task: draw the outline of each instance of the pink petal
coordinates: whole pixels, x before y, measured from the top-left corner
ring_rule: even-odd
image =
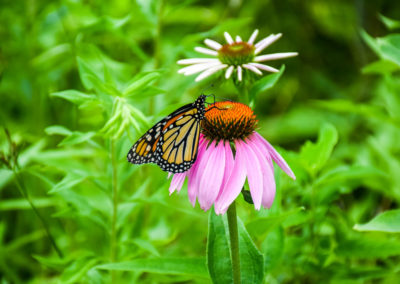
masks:
[[[273,202],[275,197],[276,187],[274,175],[274,170],[271,157],[268,152],[266,157],[261,150],[266,147],[253,136],[250,140],[253,141],[249,145],[255,153],[259,159],[263,174],[263,187],[262,204],[264,208],[270,208]]]
[[[199,176],[198,178],[198,173],[199,165],[203,157],[203,154],[206,149],[207,143],[208,145],[208,140],[204,139],[202,134],[200,134],[199,146],[198,151],[197,158],[191,169],[189,170],[188,177],[188,196],[191,203],[194,208],[196,200],[198,193],[198,187],[197,187]]]
[[[262,170],[259,159],[252,149],[252,148],[249,144],[253,143],[249,140],[247,144],[245,142],[239,141],[238,144],[240,143],[243,148],[245,159],[244,158],[246,169],[247,175],[250,191],[254,205],[256,210],[260,210],[261,206],[262,197],[263,191],[263,175]]]
[[[210,154],[204,165],[201,169],[203,169],[202,177],[200,181],[198,198],[200,206],[203,210],[208,210],[212,206],[218,195],[221,187],[224,175],[225,163],[225,151],[223,143],[219,143],[215,148],[213,143],[207,150]]]
[[[236,143],[236,152],[233,169],[228,181],[224,184],[221,195],[215,203],[215,210],[216,214],[224,214],[230,205],[236,198],[240,193],[244,184],[246,177],[246,168],[244,165],[244,154],[243,149],[240,145]]]
[[[276,191],[276,185],[274,175],[274,170],[272,162],[272,161],[269,157],[268,161],[269,163],[267,168],[266,166],[265,172],[263,176],[264,187],[263,192],[262,204],[264,208],[270,208],[272,205],[275,197]]]
[[[265,147],[265,151],[262,152],[269,152],[272,158],[284,172],[288,175],[293,179],[296,179],[295,175],[286,162],[281,156],[273,147],[272,145],[259,134],[255,131],[252,136],[255,136]]]
[[[215,141],[211,141],[213,142],[211,144],[207,143],[204,143],[204,149],[202,153],[202,156],[198,163],[198,171],[196,177],[197,182],[196,186],[199,190],[200,188],[200,182],[203,174],[204,168],[208,161],[210,156],[212,153],[212,151],[210,151],[210,148],[214,149],[215,147]],[[208,140],[204,140],[207,141],[208,143]]]
[[[234,159],[231,147],[229,142],[224,142],[225,154],[225,171],[223,180],[222,184],[226,184],[229,179],[231,174],[234,167]]]
[[[170,195],[176,190],[179,192],[181,189],[185,179],[186,175],[186,173],[176,173],[178,174],[174,174],[173,178],[172,178],[169,190]]]

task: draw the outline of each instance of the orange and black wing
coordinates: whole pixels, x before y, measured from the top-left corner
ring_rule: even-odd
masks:
[[[200,132],[200,124],[201,120],[198,115],[198,109],[193,108],[177,116],[164,126],[164,129],[159,141],[160,147],[158,148],[157,163],[162,170],[174,173],[179,173],[187,171],[192,165],[196,161]]]
[[[200,132],[200,123],[204,116],[204,106],[205,96],[201,95],[194,103],[185,105],[172,113],[157,123],[142,136],[132,147],[127,155],[128,161],[134,164],[153,163],[157,163],[162,170],[174,173],[178,173],[183,172],[189,169],[196,159]]]
[[[128,153],[127,158],[130,163],[134,164],[153,163],[157,160],[155,156],[163,125],[167,124],[166,123],[166,119],[163,119],[151,128],[133,145]]]

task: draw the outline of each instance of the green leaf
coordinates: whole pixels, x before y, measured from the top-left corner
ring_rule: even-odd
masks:
[[[79,144],[81,143],[90,141],[92,137],[93,137],[97,134],[96,133],[92,131],[90,132],[82,132],[74,131],[76,132],[72,132],[71,135],[70,135],[61,141],[58,145],[58,146],[73,145]]]
[[[189,275],[201,277],[208,278],[208,274],[204,258],[185,258],[157,258],[137,259],[130,261],[121,262],[104,264],[96,266],[96,269],[108,270],[125,271],[130,271],[143,272],[164,274],[181,275]]]
[[[369,64],[367,66],[363,67],[362,72],[365,74],[389,74],[399,69],[399,68],[396,64],[391,61],[385,60],[382,59]]]
[[[320,186],[332,184],[334,185],[343,184],[347,183],[352,180],[359,181],[365,180],[369,177],[373,177],[381,179],[383,178],[387,178],[387,173],[379,169],[375,168],[371,166],[366,166],[354,165],[352,166],[342,165],[332,169],[328,171],[323,174],[315,181],[314,186]]]
[[[68,284],[71,283],[76,283],[85,276],[87,272],[97,264],[98,260],[94,259],[91,259],[87,257],[83,257],[79,259],[78,259],[71,263],[69,267],[64,270],[61,276],[60,281],[60,282]]]
[[[93,85],[94,78],[101,82],[100,78],[95,74],[92,67],[81,58],[77,57],[78,68],[80,76],[82,83],[88,91],[89,90],[94,89],[94,83]]]
[[[58,183],[49,191],[50,194],[58,192],[64,190],[73,188],[76,185],[83,181],[88,175],[88,174],[81,171],[76,171],[74,172],[70,172]]]
[[[302,162],[313,177],[318,171],[322,169],[330,157],[334,147],[338,140],[338,134],[336,129],[333,125],[329,124],[324,124],[322,128],[319,130],[318,140],[315,144],[308,140],[301,148],[300,157]]]
[[[338,247],[336,252],[338,256],[342,256],[354,258],[360,257],[361,258],[374,258],[379,257],[383,258],[391,256],[400,255],[400,243],[396,240],[388,240],[379,238],[363,237],[356,238],[346,239],[339,242]]]
[[[300,207],[290,211],[274,216],[263,217],[255,219],[246,224],[246,227],[250,234],[255,236],[259,239],[264,239],[267,234],[272,231],[278,226],[284,222],[289,216],[296,214],[301,211],[304,210],[304,207]]]
[[[0,169],[0,177],[1,175],[0,184],[0,189],[2,189],[11,179],[13,175],[14,174],[12,170],[6,169]]]
[[[96,96],[93,94],[89,94],[85,93],[75,90],[65,90],[67,91],[55,92],[50,94],[50,96],[55,97],[59,97],[71,102],[77,105],[80,105],[85,104],[96,99]]]
[[[273,87],[277,82],[282,75],[285,69],[285,65],[282,65],[279,72],[265,76],[254,84],[250,90],[249,95],[250,95],[250,99],[254,99],[258,94],[267,90]]]
[[[375,39],[370,36],[364,31],[362,30],[361,35],[364,40],[377,55],[382,59],[390,61],[400,67],[400,34],[395,34],[389,35],[385,37]]]
[[[54,269],[60,270],[64,268],[70,261],[69,259],[65,258],[62,259],[58,257],[45,257],[38,255],[33,255],[33,259],[34,258],[41,264],[47,267]]]
[[[390,210],[382,213],[377,216],[365,224],[357,224],[353,227],[355,230],[362,231],[376,231],[392,233],[400,233],[400,209],[396,209],[398,210]]]
[[[24,167],[32,160],[34,160],[38,158],[38,157],[42,157],[43,152],[41,150],[46,146],[46,142],[45,139],[42,139],[31,145],[24,151],[21,154],[18,158],[18,164]]]
[[[383,14],[379,14],[379,17],[381,20],[385,25],[388,29],[393,30],[399,28],[400,28],[400,21],[392,19],[382,15]]]
[[[390,123],[399,128],[400,123],[398,119],[397,120],[388,116],[383,109],[377,106],[359,103],[354,103],[348,100],[334,99],[336,100],[325,101],[321,101],[317,100],[313,101],[313,105],[329,110],[338,112],[342,112],[352,114],[358,114],[368,119],[372,118],[378,120],[388,123]]]
[[[368,34],[365,30],[361,30],[361,32],[360,33],[362,38],[365,42],[375,53],[379,54],[379,47],[375,39]]]
[[[207,248],[207,263],[210,275],[214,283],[232,283],[232,265],[230,255],[230,250],[229,231],[226,216],[217,216],[214,212],[210,212],[209,221],[209,228]],[[240,219],[238,219],[239,241],[241,275],[242,283],[262,283],[264,270],[263,268],[264,264],[263,256],[256,247],[249,235]]]
[[[208,229],[207,250],[207,264],[210,275],[214,283],[221,283],[221,284],[233,282],[232,269],[232,264],[230,254],[229,235],[228,237],[229,232],[225,226],[223,220],[221,216],[217,216],[212,210],[209,215]]]
[[[50,126],[46,128],[45,129],[45,133],[48,135],[60,135],[67,136],[71,135],[72,131],[63,126],[59,125],[52,125],[54,126]]]
[[[272,269],[278,265],[282,257],[284,248],[284,232],[281,226],[273,228],[275,229],[270,232],[264,240],[262,244],[261,249],[265,256],[264,266],[264,270],[266,273],[271,272]]]
[[[264,274],[264,258],[262,254],[255,245],[249,234],[248,234],[242,221],[238,218],[239,241],[240,255],[241,279],[241,283],[262,283]]]
[[[135,78],[135,80],[125,88],[123,92],[123,96],[140,96],[142,95],[140,91],[141,90],[160,77],[160,74],[157,72],[150,72],[152,73],[145,74],[138,78]]]
[[[9,199],[1,200],[0,203],[0,211],[15,210],[28,210],[32,209],[32,208],[29,203],[25,198],[21,199]],[[36,208],[43,208],[53,206],[55,206],[57,203],[54,199],[50,198],[34,198],[36,199],[32,199],[32,201]]]
[[[45,231],[41,230],[37,231],[35,231],[31,233],[23,235],[17,238],[15,238],[11,241],[7,243],[5,249],[8,253],[12,253],[12,251],[17,251],[28,244],[32,243],[36,243],[40,240],[45,238],[47,236],[46,235]]]
[[[382,38],[378,38],[378,42],[380,50],[380,56],[384,59],[390,60],[391,61],[396,64],[400,67],[400,35],[398,34],[393,34]]]
[[[90,74],[86,74],[82,76],[84,77],[86,81],[91,83],[92,88],[98,92],[96,93],[102,93],[114,96],[118,96],[122,95],[120,93],[112,84],[103,82],[98,76]]]
[[[133,240],[132,241],[132,242],[142,249],[149,252],[154,255],[159,257],[160,255],[160,254],[156,248],[150,241],[142,239],[137,238]]]
[[[53,64],[54,65],[59,63],[65,61],[65,58],[71,58],[71,53],[72,49],[70,44],[68,43],[64,43],[52,47],[46,50],[42,53],[34,58],[33,57],[32,64],[34,64],[36,68],[54,68]]]

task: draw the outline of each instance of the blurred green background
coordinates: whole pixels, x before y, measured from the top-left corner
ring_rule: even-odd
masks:
[[[177,59],[199,56],[194,50],[206,37],[222,42],[224,30],[247,39],[256,28],[260,30],[259,39],[273,33],[283,33],[283,37],[264,52],[298,51],[300,56],[285,60],[285,72],[274,87],[258,95],[255,107],[261,134],[280,150],[296,174],[298,180],[292,181],[276,167],[277,191],[278,195],[271,210],[256,211],[239,196],[238,202],[239,215],[264,257],[265,283],[397,283],[400,278],[400,214],[397,210],[400,199],[400,42],[399,1],[382,0],[370,1],[321,0],[299,1],[145,1],[45,1],[41,0],[15,1],[3,0],[0,5],[0,122],[11,135],[11,147],[5,131],[1,131],[0,144],[4,162],[0,170],[0,279],[1,283],[130,283],[210,283],[210,279],[205,269],[180,269],[180,263],[203,264],[206,249],[208,213],[189,205],[185,185],[180,194],[167,195],[169,183],[164,172],[154,165],[134,166],[127,163],[125,156],[130,147],[149,126],[182,104],[194,101],[202,91],[209,87],[212,79],[199,83],[178,73]],[[225,82],[207,90],[220,98],[239,99],[231,83]],[[136,260],[136,266],[112,272],[98,266],[106,263]],[[378,214],[389,210],[389,215],[374,220]],[[61,258],[50,241],[49,234],[60,251]],[[270,63],[279,69],[283,60]]]

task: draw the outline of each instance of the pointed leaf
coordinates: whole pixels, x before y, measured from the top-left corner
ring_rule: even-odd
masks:
[[[188,275],[197,276],[201,277],[208,278],[208,275],[206,267],[204,258],[150,258],[146,259],[137,259],[130,261],[121,262],[117,263],[112,263],[104,264],[96,266],[97,269],[107,270],[128,271],[146,272],[153,273],[165,274],[182,275]]]
[[[230,250],[229,231],[226,216],[218,216],[212,211],[209,218],[209,230],[207,248],[207,262],[210,275],[214,283],[232,283],[232,266],[230,254]],[[264,270],[264,258],[253,242],[240,219],[238,219],[239,241],[241,279],[243,283],[262,283]]]
[[[354,227],[355,230],[362,231],[376,231],[392,233],[400,233],[400,209],[396,209],[398,210],[390,210],[380,214],[367,223],[365,224],[356,224]]]
[[[302,146],[300,156],[302,161],[310,174],[315,175],[326,163],[330,157],[334,147],[338,140],[338,134],[336,128],[330,124],[326,124],[320,129],[318,137],[318,141],[315,143],[308,141]]]
[[[227,229],[224,224],[223,220],[221,216],[217,216],[212,210],[209,216],[208,232],[207,249],[207,264],[210,275],[214,283],[221,283],[221,284],[233,282],[232,269],[232,264],[230,255],[229,238]]]
[[[51,94],[50,96],[55,97],[59,97],[78,105],[79,105],[89,102],[87,101],[92,101],[96,99],[96,95],[84,93],[76,90],[66,90],[64,91],[52,93]]]
[[[250,90],[249,94],[251,99],[255,98],[256,95],[269,89],[273,87],[277,82],[282,75],[285,69],[285,65],[282,65],[279,72],[277,73],[270,74],[265,76],[254,84]]]
[[[129,96],[140,95],[139,91],[144,88],[148,86],[152,82],[160,77],[160,74],[156,72],[151,72],[153,73],[146,74],[140,78],[139,78],[132,82],[129,86],[125,88],[123,92],[123,96]]]

